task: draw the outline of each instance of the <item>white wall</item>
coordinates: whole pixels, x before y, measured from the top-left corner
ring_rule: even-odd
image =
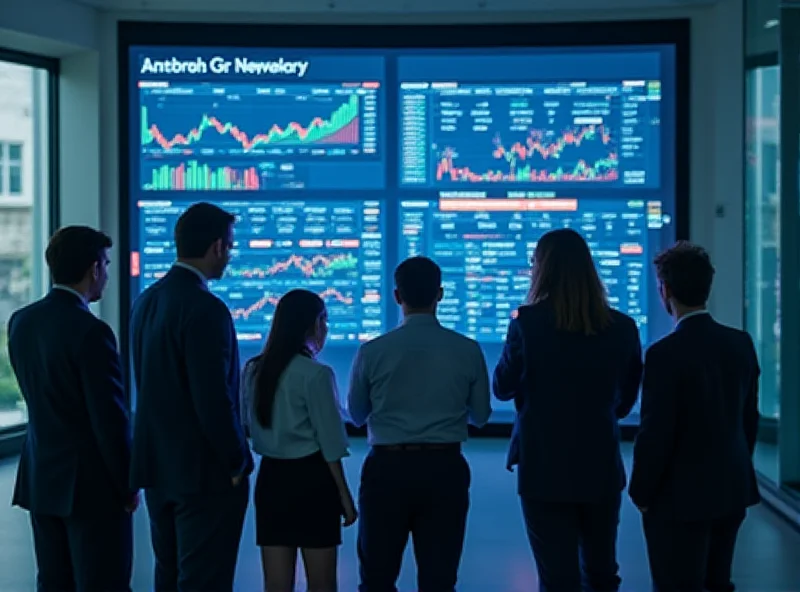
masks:
[[[711,303],[712,310],[721,321],[742,326],[743,260],[743,121],[743,0],[727,0],[715,6],[619,12],[612,11],[580,12],[581,20],[606,20],[692,17],[691,88],[691,238],[709,248],[717,266],[716,286]],[[118,207],[119,152],[118,135],[117,21],[126,19],[228,22],[235,21],[266,22],[267,17],[237,14],[101,13],[97,18],[95,36],[83,40],[96,43],[92,51],[73,54],[63,60],[62,101],[62,172],[70,171],[62,180],[62,221],[98,223],[117,240],[121,213]],[[463,15],[424,15],[425,22],[548,22],[574,19],[576,14],[540,13],[527,15],[477,12]],[[115,329],[119,329],[119,265],[113,268],[109,289],[101,305],[101,314]],[[336,16],[328,14],[318,16],[317,22],[375,22],[377,17],[362,15]],[[406,14],[380,16],[380,22],[415,22],[421,18]],[[270,22],[313,22],[308,15],[292,18],[269,15]]]

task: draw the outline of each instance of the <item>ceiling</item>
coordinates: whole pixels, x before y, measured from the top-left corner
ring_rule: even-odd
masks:
[[[190,0],[70,0],[77,3],[105,10],[157,12],[161,11],[180,12],[229,12],[314,14],[391,14],[464,12],[509,12],[546,12],[572,10],[633,10],[714,4],[715,0],[191,0]]]

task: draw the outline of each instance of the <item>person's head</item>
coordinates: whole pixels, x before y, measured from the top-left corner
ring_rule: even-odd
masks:
[[[564,331],[579,332],[589,335],[596,333],[607,326],[611,319],[605,288],[599,277],[587,243],[576,231],[569,229],[559,229],[548,232],[538,241],[532,260],[532,272],[528,303],[533,304],[547,300],[554,309],[557,328]]]
[[[660,296],[668,314],[679,317],[689,311],[705,308],[711,291],[715,271],[708,254],[704,248],[686,241],[679,242],[657,255],[654,260]]]
[[[212,204],[201,202],[192,205],[178,218],[174,231],[178,259],[190,263],[210,279],[217,279],[221,278],[230,259],[230,252],[233,247],[233,228],[235,221],[235,216]]]
[[[70,287],[84,295],[89,302],[95,302],[101,299],[108,279],[109,251],[113,244],[111,238],[102,232],[86,226],[68,226],[60,229],[52,236],[46,249],[45,256],[53,283]]]
[[[307,290],[297,289],[287,293],[279,300],[274,313],[269,334],[262,354],[256,362],[257,366],[255,381],[255,401],[256,416],[261,426],[270,427],[275,394],[281,375],[293,358],[298,354],[314,356],[322,350],[328,332],[326,307],[323,300],[315,293]]]
[[[394,273],[395,287],[394,294],[397,304],[401,306],[404,315],[427,313],[431,314],[435,313],[438,303],[443,296],[441,268],[429,258],[418,256],[407,259],[398,265]]]

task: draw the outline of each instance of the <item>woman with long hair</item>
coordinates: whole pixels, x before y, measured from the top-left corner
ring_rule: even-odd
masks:
[[[537,244],[532,261],[531,287],[526,304],[520,307],[510,323],[503,353],[494,373],[494,395],[502,401],[513,400],[518,413],[507,464],[518,467],[518,491],[542,592],[580,592],[583,584],[595,592],[611,592],[619,589],[616,543],[622,492],[626,481],[619,445],[618,420],[628,415],[637,400],[642,371],[640,336],[634,319],[611,308],[588,246],[578,233],[568,228],[547,232]]]
[[[354,502],[343,472],[342,459],[348,455],[348,445],[340,410],[333,371],[315,359],[324,346],[327,333],[327,314],[323,300],[311,291],[293,289],[281,298],[275,310],[269,335],[262,353],[248,361],[243,372],[243,407],[247,412],[246,422],[255,452],[262,456],[255,489],[256,539],[261,550],[266,592],[289,592],[294,590],[297,553],[301,552],[310,592],[334,592],[337,588],[337,549],[341,542],[341,527],[354,524],[356,517]]]

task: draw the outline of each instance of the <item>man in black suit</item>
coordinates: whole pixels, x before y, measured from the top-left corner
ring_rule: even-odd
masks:
[[[175,226],[177,261],[163,278],[143,292],[134,305],[131,319],[133,371],[137,391],[131,476],[133,486],[144,489],[156,561],[155,584],[156,592],[223,592],[232,590],[240,540],[248,499],[248,475],[252,472],[253,460],[243,433],[239,403],[239,361],[235,329],[227,306],[207,289],[207,281],[222,278],[233,247],[234,216],[211,204],[197,203],[185,211]]]
[[[682,242],[660,254],[655,260],[661,298],[667,311],[676,321],[675,331],[648,348],[645,361],[640,432],[636,440],[630,496],[643,513],[643,521],[654,588],[660,592],[732,591],[731,568],[737,535],[748,507],[760,502],[752,459],[758,427],[758,382],[760,371],[752,339],[747,333],[716,323],[705,308],[715,273],[707,253],[700,247]]]
[[[110,327],[91,313],[87,305],[101,299],[107,281],[108,251],[113,244],[108,236],[86,226],[63,227],[52,237],[45,253],[54,286],[46,297],[15,312],[8,323],[8,354],[30,415],[26,439],[19,466],[12,504],[30,511],[38,570],[37,589],[41,592],[87,591],[120,592],[130,590],[132,559],[132,512],[137,507],[137,494],[128,487],[130,451],[129,423],[116,340]]]

